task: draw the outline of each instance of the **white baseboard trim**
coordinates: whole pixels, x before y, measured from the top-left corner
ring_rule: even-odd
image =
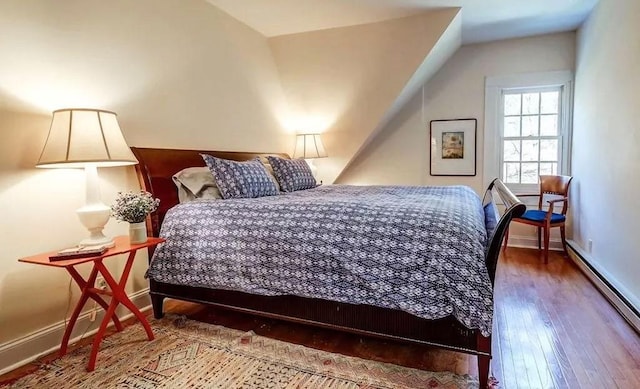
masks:
[[[40,357],[59,350],[66,323],[62,320],[32,333],[0,345],[0,375],[27,364]],[[99,307],[98,313],[94,321],[90,322],[91,310],[88,310],[80,315],[73,330],[69,344],[73,344],[84,337],[89,337],[96,333],[104,315],[104,310]],[[148,287],[128,296],[134,304],[143,311],[151,308]],[[125,308],[120,306],[117,310],[118,316],[122,321],[134,316]],[[108,325],[113,327],[113,321]],[[91,306],[90,302],[87,306]]]
[[[509,235],[508,246],[509,247],[527,248],[538,249],[537,237],[517,235]],[[561,240],[550,240],[549,245],[549,249],[555,251],[563,251]]]
[[[621,315],[636,331],[640,333],[640,302],[633,299],[623,286],[618,285],[617,281],[610,276],[606,270],[602,269],[590,255],[583,251],[576,241],[568,240],[569,248],[568,250],[569,256],[602,294]]]

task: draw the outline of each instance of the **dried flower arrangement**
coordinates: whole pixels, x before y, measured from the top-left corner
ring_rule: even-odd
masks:
[[[133,223],[137,223],[144,222],[147,215],[158,208],[160,201],[159,199],[154,199],[150,192],[141,191],[137,193],[131,192],[119,192],[115,202],[111,207],[112,212],[112,216],[118,220]]]

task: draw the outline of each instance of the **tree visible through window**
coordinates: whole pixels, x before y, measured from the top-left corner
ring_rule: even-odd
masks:
[[[537,184],[540,175],[551,174],[559,174],[559,166],[562,166],[562,146],[561,115],[562,87],[519,90],[503,90],[502,109],[501,174],[504,182],[514,184]]]

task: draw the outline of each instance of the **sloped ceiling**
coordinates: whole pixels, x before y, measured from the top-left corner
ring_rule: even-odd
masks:
[[[417,89],[460,45],[460,33],[459,8],[449,8],[413,16],[375,23],[274,37],[269,40],[292,116],[299,121],[293,124],[298,132],[323,132],[323,139],[331,158],[318,160],[322,180],[331,184],[358,152]]]
[[[408,16],[447,7],[459,7],[463,9],[462,20],[463,43],[469,43],[527,36],[554,32],[574,30],[583,22],[598,0],[405,0],[206,0],[268,37],[375,22]]]

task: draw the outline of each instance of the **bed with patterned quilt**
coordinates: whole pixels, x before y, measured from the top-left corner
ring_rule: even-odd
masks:
[[[463,186],[364,186],[330,185],[254,198],[204,199],[177,204],[175,195],[164,181],[181,169],[191,166],[202,166],[197,157],[202,151],[132,148],[141,164],[138,171],[142,187],[161,199],[163,207],[149,222],[150,232],[166,239],[153,253],[148,272],[155,317],[162,317],[162,301],[166,297],[206,303],[261,315],[398,340],[429,344],[478,355],[481,386],[486,384],[491,353],[491,334],[493,311],[493,285],[500,241],[511,218],[525,209],[500,181],[493,181],[483,200],[470,188]],[[223,158],[249,160],[260,154],[206,152]],[[498,216],[491,189],[496,189],[507,209],[502,217]]]

